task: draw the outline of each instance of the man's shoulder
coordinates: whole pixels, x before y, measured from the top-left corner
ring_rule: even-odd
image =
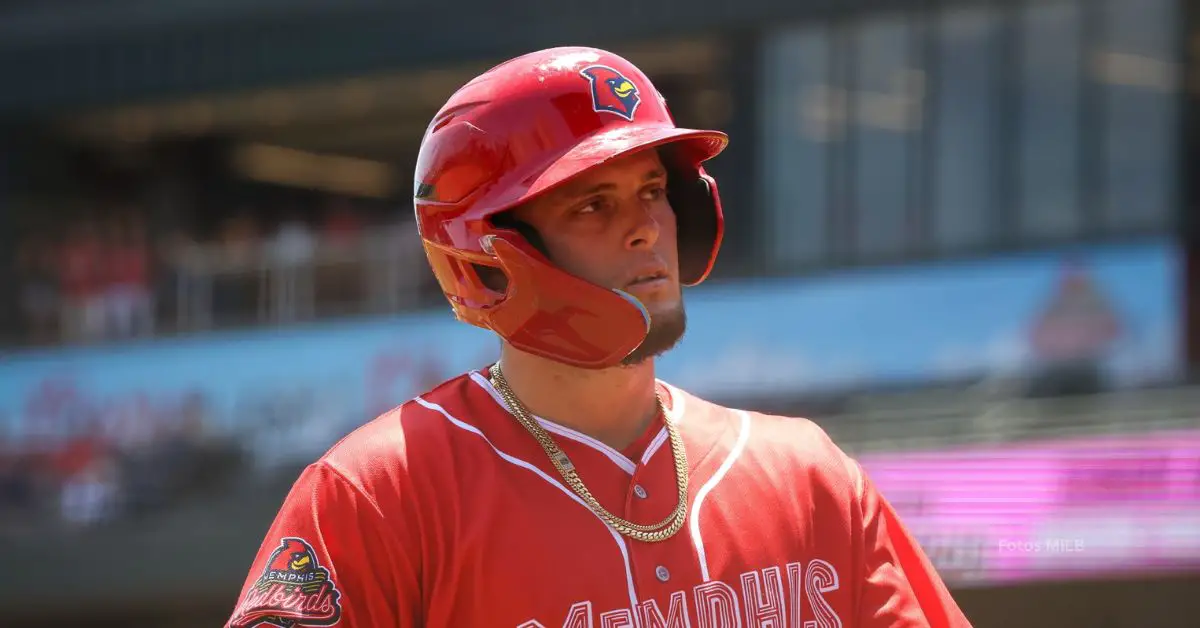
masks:
[[[790,447],[808,455],[842,455],[842,451],[835,443],[823,427],[815,421],[807,417],[801,416],[776,414],[757,411],[747,411],[754,429],[762,440],[784,443]]]
[[[797,471],[803,468],[818,472],[825,472],[844,477],[845,474],[857,475],[856,464],[833,440],[821,425],[809,418],[731,407],[703,399],[693,394],[681,391],[686,402],[688,422],[695,417],[702,421],[728,424],[744,443],[744,455],[757,458],[772,458],[772,464],[783,464]]]
[[[355,429],[330,447],[317,463],[329,467],[352,482],[383,473],[390,475],[407,472],[410,466],[425,460],[436,460],[445,448],[453,446],[465,417],[478,418],[481,412],[496,412],[494,408],[480,402],[480,389],[473,379],[474,373],[468,372],[447,380],[376,417]]]
[[[743,409],[708,400],[676,386],[667,384],[673,398],[677,398],[689,420],[694,416],[705,422],[744,423],[751,436],[769,439],[784,439],[789,443],[802,445],[807,448],[822,449],[836,446],[822,427],[814,421],[806,417],[775,414],[749,409]]]

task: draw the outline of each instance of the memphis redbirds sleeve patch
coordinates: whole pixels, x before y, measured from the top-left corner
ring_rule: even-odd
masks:
[[[285,537],[271,555],[261,575],[244,593],[229,624],[229,628],[302,628],[335,626],[342,616],[341,595],[327,568],[321,565],[313,548],[306,540],[296,537]]]

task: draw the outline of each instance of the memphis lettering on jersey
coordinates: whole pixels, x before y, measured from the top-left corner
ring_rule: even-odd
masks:
[[[654,600],[643,601],[634,609],[607,610],[596,616],[591,601],[580,601],[571,605],[564,620],[547,624],[532,619],[523,623],[516,628],[544,628],[561,626],[568,628],[839,628],[843,625],[840,617],[825,598],[825,594],[837,590],[840,585],[837,570],[827,561],[813,559],[805,566],[797,562],[786,564],[786,585],[781,567],[772,567],[742,574],[736,586],[720,581],[710,581],[694,586],[688,591],[677,591],[670,595],[666,610]],[[810,611],[806,614],[801,612],[806,603]]]

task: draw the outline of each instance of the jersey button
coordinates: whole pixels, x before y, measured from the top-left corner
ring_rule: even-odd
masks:
[[[660,566],[656,567],[655,574],[658,580],[662,582],[666,582],[670,579],[670,574],[668,570],[665,566]]]
[[[646,499],[648,495],[645,489],[639,484],[634,486],[634,495],[640,499]]]

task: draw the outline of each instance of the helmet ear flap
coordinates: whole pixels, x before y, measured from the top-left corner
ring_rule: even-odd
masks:
[[[583,368],[605,368],[617,365],[641,344],[648,332],[650,321],[644,307],[629,295],[597,286],[569,274],[548,263],[530,246],[514,237],[489,236],[488,246],[509,279],[509,296],[490,310],[487,326],[502,335],[508,343],[521,350]],[[589,307],[580,307],[579,302],[588,303]]]
[[[501,294],[507,293],[508,287],[508,277],[501,268],[474,263],[471,265],[482,284],[488,289]]]
[[[694,285],[703,281],[710,271],[722,235],[723,225],[715,184],[709,177],[703,175],[696,169],[681,169],[668,178],[668,199],[676,214],[680,280],[685,285]]]
[[[514,231],[539,253],[549,261],[550,257],[547,248],[543,239],[533,226],[516,218],[513,211],[505,211],[490,218],[491,224],[498,229]],[[490,289],[502,293],[506,293],[509,285],[509,278],[502,268],[474,263],[474,268],[482,283]]]

